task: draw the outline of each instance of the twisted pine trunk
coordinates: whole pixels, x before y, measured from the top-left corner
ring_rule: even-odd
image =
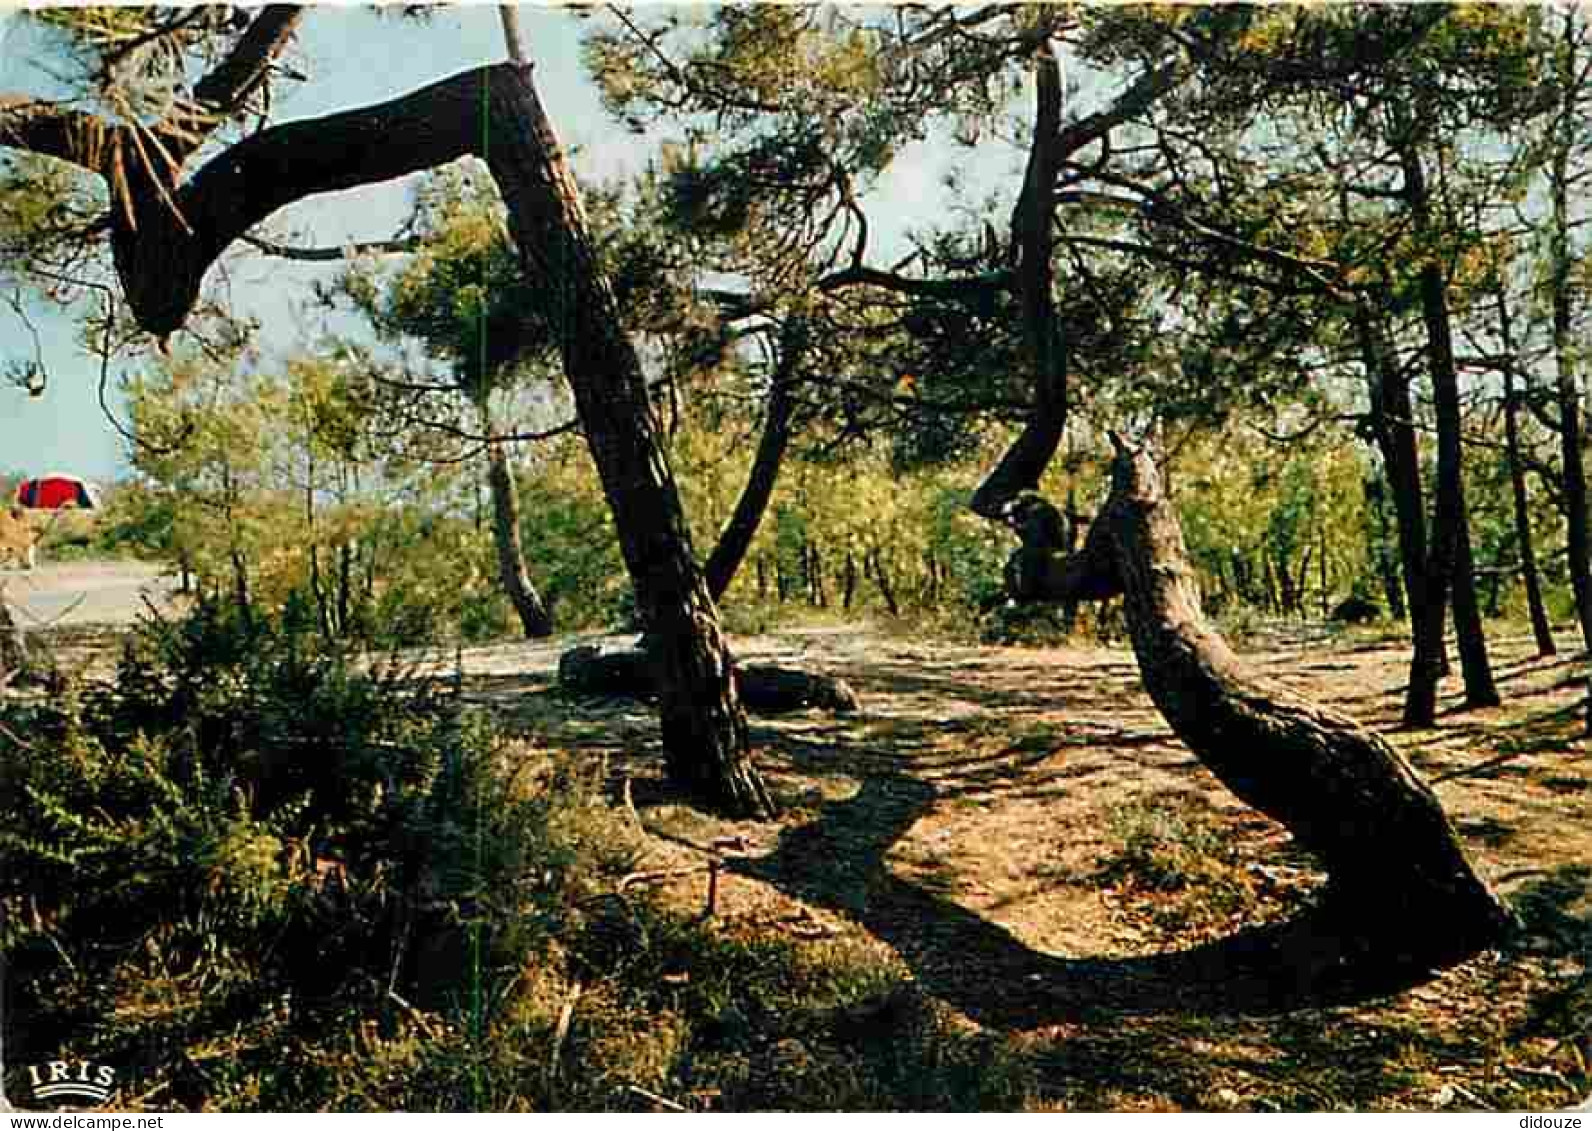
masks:
[[[1334,909],[1352,916],[1354,932],[1391,956],[1432,960],[1463,956],[1499,941],[1513,919],[1477,873],[1434,794],[1394,747],[1353,720],[1251,671],[1205,621],[1180,526],[1150,456],[1119,447],[1110,494],[1080,554],[1051,574],[1056,596],[1104,597],[1119,591],[1146,689],[1175,732],[1218,778],[1241,799],[1280,822],[1323,863],[1329,874]]]

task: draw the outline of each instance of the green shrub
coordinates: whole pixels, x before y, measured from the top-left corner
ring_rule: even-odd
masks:
[[[0,730],[0,903],[0,946],[7,954],[8,1051],[16,1064],[62,1056],[93,1057],[166,1082],[168,1103],[246,1106],[262,1086],[293,1091],[302,1106],[309,1077],[278,1078],[327,1032],[341,1032],[353,1018],[394,1031],[432,1013],[477,1017],[554,934],[604,854],[572,844],[567,809],[590,790],[547,771],[531,786],[500,771],[498,747],[483,726],[460,714],[448,687],[383,668],[364,668],[277,623],[248,623],[226,608],[204,604],[188,620],[146,628],[128,648],[114,686],[6,710]],[[187,1069],[228,1032],[250,1032],[229,1062],[229,1082]]]
[[[1197,810],[1182,810],[1169,804],[1139,802],[1118,807],[1109,814],[1109,838],[1117,846],[1103,864],[1098,880],[1116,887],[1147,914],[1149,919],[1172,937],[1196,928],[1227,928],[1257,908],[1261,896],[1231,833],[1213,815]]]
[[[618,883],[638,862],[635,824],[603,800],[604,766],[497,742],[479,722],[460,713],[451,685],[338,654],[294,618],[247,621],[230,606],[203,604],[186,620],[144,627],[126,650],[115,683],[0,711],[0,946],[6,954],[6,1051],[13,1066],[78,1057],[117,1067],[121,1108],[213,1110],[510,1110],[975,1109],[1019,1106],[1031,1092],[1031,1071],[1003,1039],[981,1035],[911,985],[900,963],[859,942],[800,943],[746,921],[687,918]]]

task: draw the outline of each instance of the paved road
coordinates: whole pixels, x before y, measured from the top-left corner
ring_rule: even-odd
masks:
[[[56,625],[111,624],[132,624],[145,610],[145,595],[158,605],[167,601],[176,588],[174,579],[162,577],[162,566],[133,562],[78,562],[62,564],[42,564],[34,571],[0,570],[0,585],[18,623],[24,630]]]

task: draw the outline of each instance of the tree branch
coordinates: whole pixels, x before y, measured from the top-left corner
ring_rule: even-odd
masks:
[[[996,291],[1011,289],[1015,285],[1016,273],[1009,269],[1002,269],[975,276],[943,279],[913,278],[866,266],[852,266],[824,276],[815,285],[821,292],[832,293],[856,286],[870,286],[900,294],[950,301],[964,301]]]
[[[194,90],[195,99],[205,108],[223,115],[231,113],[265,81],[271,63],[287,45],[302,19],[304,9],[296,5],[270,5],[261,9],[226,57],[196,83]]]
[[[0,95],[0,144],[72,163],[94,173],[102,173],[109,140],[115,131],[103,120],[92,114],[26,96]]]
[[[1108,108],[1091,114],[1060,129],[1054,145],[1058,161],[1066,161],[1093,142],[1106,139],[1111,130],[1141,115],[1158,100],[1181,84],[1188,76],[1190,69],[1181,58],[1143,75]]]
[[[267,255],[296,261],[317,262],[332,262],[350,259],[365,255],[401,254],[415,251],[424,244],[420,238],[413,236],[381,240],[357,242],[335,247],[306,247],[283,244],[245,233],[239,238],[246,243]]]
[[[171,210],[142,200],[136,227],[118,218],[112,240],[117,267],[138,324],[150,332],[165,337],[179,328],[196,302],[204,274],[228,245],[282,207],[309,196],[376,183],[437,166],[484,150],[483,106],[490,115],[494,88],[513,74],[507,64],[463,72],[384,103],[272,127],[240,141],[204,165],[176,196],[176,210],[193,232],[183,232]]]

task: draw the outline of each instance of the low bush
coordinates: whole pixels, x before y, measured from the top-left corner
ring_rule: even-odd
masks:
[[[1029,1076],[1002,1041],[977,1035],[911,986],[899,964],[855,943],[799,943],[734,921],[687,919],[617,882],[636,865],[640,832],[604,799],[599,767],[502,741],[460,709],[452,684],[334,652],[303,623],[242,619],[230,605],[201,604],[186,620],[145,626],[127,647],[114,683],[0,708],[0,923],[8,1064],[85,1059],[117,1068],[117,1108],[208,1110],[884,1109],[1005,1107],[1023,1103]],[[26,1100],[25,1072],[8,1091]]]
[[[390,1030],[430,1011],[463,1015],[493,997],[560,928],[558,918],[603,853],[568,836],[569,811],[583,791],[544,768],[528,780],[502,772],[499,747],[483,727],[460,713],[448,687],[391,669],[360,667],[278,623],[245,623],[223,607],[205,604],[183,622],[148,627],[128,646],[115,685],[6,709],[0,733],[0,899],[5,903],[0,945],[7,953],[8,1051],[14,1064],[69,1054],[129,1068],[134,1076],[163,1084],[163,1103],[237,1105],[283,1069],[284,1051],[357,1021]]]
[[[1211,814],[1162,803],[1139,802],[1116,807],[1109,816],[1109,840],[1114,846],[1096,878],[1118,889],[1134,908],[1170,939],[1201,929],[1229,930],[1256,911],[1262,901],[1262,891],[1230,830]]]

